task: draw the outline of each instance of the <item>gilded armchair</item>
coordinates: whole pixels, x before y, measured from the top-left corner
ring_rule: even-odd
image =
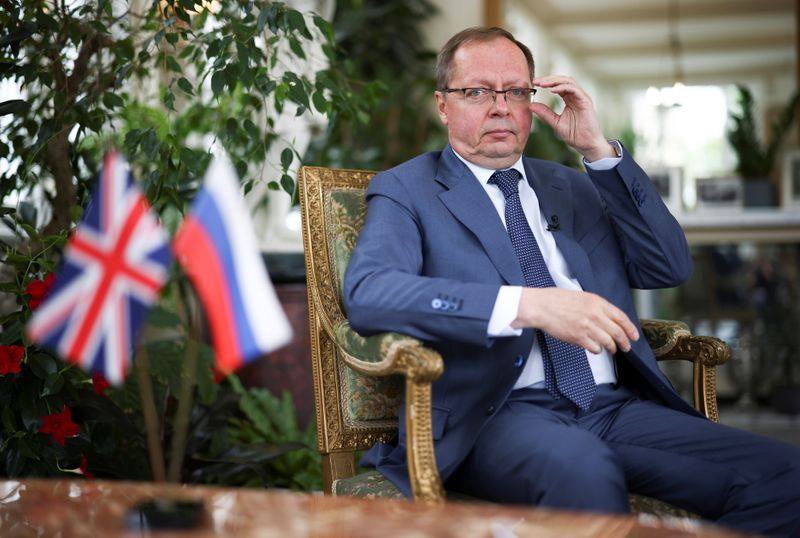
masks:
[[[408,461],[413,497],[420,500],[441,501],[446,495],[437,471],[434,457],[431,422],[431,384],[444,371],[441,356],[417,340],[400,334],[388,333],[362,338],[349,328],[342,306],[341,293],[343,276],[358,234],[366,216],[365,191],[373,172],[304,167],[299,172],[299,186],[307,280],[318,442],[323,461],[324,489],[325,493],[398,497],[403,495],[376,471],[357,474],[355,453],[396,434],[401,394],[405,391]],[[644,333],[659,360],[679,359],[693,362],[694,407],[717,422],[715,366],[729,359],[730,351],[724,342],[716,338],[692,335],[685,323],[646,319],[643,323]],[[652,510],[654,505],[642,498],[632,498],[633,508]]]

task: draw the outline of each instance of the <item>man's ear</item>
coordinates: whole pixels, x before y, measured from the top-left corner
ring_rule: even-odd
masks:
[[[447,112],[446,107],[446,102],[444,93],[440,91],[435,91],[434,94],[436,100],[437,110],[440,120],[444,125],[448,124]]]

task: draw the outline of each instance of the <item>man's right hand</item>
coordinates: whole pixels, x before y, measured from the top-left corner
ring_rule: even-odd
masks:
[[[637,328],[624,312],[600,296],[589,292],[565,290],[554,287],[551,288],[523,288],[518,309],[517,317],[511,326],[515,328],[536,328],[544,331],[556,338],[581,347],[593,353],[600,353],[604,347],[613,355],[617,350],[630,351],[631,342],[639,339]]]

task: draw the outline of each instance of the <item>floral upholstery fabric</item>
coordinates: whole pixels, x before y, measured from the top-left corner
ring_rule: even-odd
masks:
[[[329,231],[329,238],[334,239],[329,243],[331,251],[329,254],[332,258],[332,265],[336,273],[336,279],[340,298],[342,295],[344,274],[349,262],[359,234],[366,217],[366,204],[363,190],[331,190],[329,198],[324,202],[331,205],[329,213],[331,221],[326,224]]]
[[[399,376],[374,377],[370,378],[347,367],[343,368],[345,376],[342,381],[346,384],[348,397],[343,403],[346,407],[347,423],[356,426],[360,423],[385,420],[397,422],[403,389],[403,379]]]
[[[396,421],[399,411],[403,390],[403,381],[402,376],[369,377],[347,367],[343,367],[340,372],[345,391],[348,397],[342,401],[346,408],[346,420],[351,424],[357,424],[363,421],[388,420]],[[337,344],[354,358],[367,362],[374,362],[385,356],[385,350],[395,343],[409,338],[396,333],[385,333],[365,338],[353,332],[346,320],[339,323],[334,329]]]
[[[346,397],[342,399],[345,422],[353,426],[370,422],[388,420],[397,421],[403,390],[403,379],[399,376],[369,377],[343,365],[339,370],[343,393]],[[326,203],[330,204],[330,222],[326,223],[329,231],[329,251],[340,297],[342,296],[344,274],[367,213],[363,191],[342,189],[331,191]],[[345,319],[334,327],[336,343],[349,355],[362,361],[373,362],[382,359],[381,351],[397,341],[408,338],[398,334],[384,334],[369,338],[361,337],[352,330]]]
[[[376,470],[371,470],[350,478],[340,479],[333,482],[332,493],[336,496],[350,496],[372,498],[391,498],[402,499],[406,497],[387,479]]]

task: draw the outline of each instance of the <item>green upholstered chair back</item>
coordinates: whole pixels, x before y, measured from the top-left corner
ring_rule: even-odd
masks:
[[[403,382],[400,376],[369,377],[347,367],[339,355],[343,351],[335,345],[334,338],[359,339],[348,327],[342,301],[342,289],[344,274],[366,216],[365,192],[372,172],[305,167],[300,172],[299,181],[311,325],[312,356],[315,390],[319,447],[323,454],[339,450],[357,450],[369,447],[378,439],[387,439],[396,433],[399,408],[403,389]]]

